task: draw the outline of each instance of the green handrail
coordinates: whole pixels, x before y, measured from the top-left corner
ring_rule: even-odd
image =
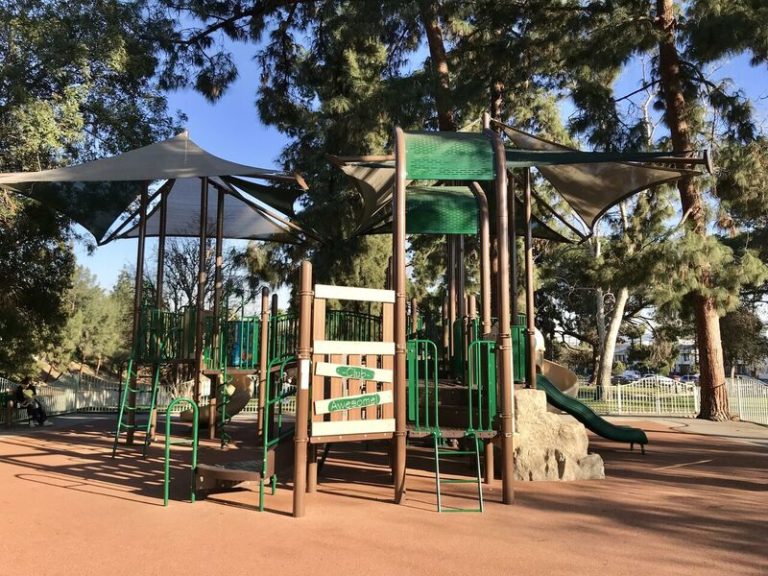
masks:
[[[492,431],[497,408],[496,395],[496,342],[491,340],[475,340],[470,344],[468,352],[468,400],[469,416],[468,429],[472,431]],[[478,410],[475,416],[475,406]]]
[[[283,400],[289,396],[296,394],[296,387],[283,388],[278,392],[272,385],[272,379],[276,377],[277,383],[284,383],[287,365],[296,362],[296,357],[292,355],[274,359],[269,363],[268,373],[271,377],[266,379],[265,402],[264,407],[260,407],[261,415],[264,423],[262,439],[263,443],[262,464],[262,474],[259,487],[259,510],[264,511],[265,477],[268,466],[269,450],[278,445],[281,440],[288,435],[282,431]],[[277,416],[276,433],[274,437],[270,439],[271,410],[274,405],[278,406]],[[277,475],[273,473],[269,479],[273,496],[276,490]],[[272,371],[279,365],[279,370]]]
[[[407,341],[408,409],[408,418],[418,430],[431,430],[439,427],[438,410],[439,406],[438,389],[438,361],[437,348],[434,342],[424,339],[416,339]],[[424,389],[424,404],[422,408],[420,397],[420,389],[422,381]]]
[[[192,445],[191,477],[191,494],[190,498],[191,502],[195,503],[195,474],[197,466],[198,437],[199,415],[199,410],[197,404],[190,398],[182,397],[178,397],[169,404],[166,411],[165,450],[164,473],[164,506],[168,507],[169,497],[170,471],[170,445]],[[183,402],[188,403],[192,409],[192,424],[193,436],[191,441],[187,440],[171,440],[171,411],[174,406]]]

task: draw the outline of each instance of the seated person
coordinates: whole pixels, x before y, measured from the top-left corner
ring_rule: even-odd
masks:
[[[16,405],[20,407],[25,407],[32,423],[36,423],[38,426],[51,425],[47,420],[47,416],[43,407],[37,398],[36,389],[32,382],[30,377],[25,377],[17,388],[15,394]]]

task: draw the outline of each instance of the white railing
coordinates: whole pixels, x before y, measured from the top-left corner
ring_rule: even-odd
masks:
[[[697,388],[693,385],[658,376],[651,376],[626,384],[613,385],[600,389],[595,386],[580,386],[577,398],[599,414],[610,415],[636,415],[694,417],[699,412],[699,394]]]
[[[754,422],[759,424],[768,425],[768,384],[757,379],[741,377],[726,379],[731,415],[737,417],[742,421]]]
[[[36,385],[38,399],[48,415],[53,416],[78,412],[103,413],[117,412],[121,401],[122,387],[120,383],[92,377],[81,377],[76,374],[69,374],[51,384],[42,384]],[[158,390],[157,409],[164,410],[178,394],[163,387]],[[5,393],[13,400],[18,383],[0,377],[0,393]],[[11,424],[25,422],[30,419],[25,408],[15,408],[10,411]],[[140,407],[149,407],[151,400],[151,391],[148,387],[136,393],[136,404]],[[199,406],[209,405],[210,382],[202,382]],[[6,418],[9,412],[3,405],[0,409],[0,426],[7,426]],[[174,412],[180,412],[188,408],[182,404],[177,404],[174,408]]]
[[[700,410],[700,388],[690,383],[684,383],[662,377],[653,376],[625,384],[612,385],[601,390],[593,385],[582,383],[578,392],[578,399],[584,403],[597,413],[604,415],[635,415],[658,416],[696,417]],[[731,416],[743,421],[768,425],[768,383],[753,378],[740,377],[726,380]]]

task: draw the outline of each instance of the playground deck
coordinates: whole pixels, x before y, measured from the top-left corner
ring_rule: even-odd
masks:
[[[359,574],[602,575],[765,575],[768,565],[768,522],[768,429],[756,425],[675,420],[625,421],[647,429],[650,442],[647,456],[591,435],[592,446],[605,460],[607,480],[569,483],[517,483],[515,506],[500,505],[500,482],[486,490],[485,514],[436,514],[434,483],[426,453],[409,449],[408,500],[404,506],[393,505],[385,453],[373,442],[369,453],[349,455],[364,445],[343,444],[331,451],[305,518],[290,518],[292,492],[281,486],[276,496],[267,496],[267,513],[256,512],[257,492],[222,494],[193,504],[187,502],[187,469],[177,467],[168,509],[162,506],[162,447],[154,444],[146,461],[122,448],[115,460],[110,459],[112,417],[60,417],[52,428],[17,429],[0,437],[0,571],[3,575],[178,574]],[[245,419],[232,425],[233,448],[222,453],[211,445],[201,450],[200,458],[238,458],[239,442],[247,440],[254,426]]]

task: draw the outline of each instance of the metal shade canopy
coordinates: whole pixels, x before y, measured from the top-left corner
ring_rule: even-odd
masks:
[[[674,181],[684,176],[699,173],[690,170],[640,164],[635,162],[683,162],[693,164],[703,163],[699,158],[671,158],[667,152],[639,152],[617,153],[582,152],[548,141],[507,125],[493,121],[494,126],[500,127],[516,148],[507,150],[507,168],[535,166],[552,185],[590,230],[604,213],[625,198],[650,187]]]
[[[298,189],[303,188],[303,181],[297,176],[228,161],[211,154],[201,148],[190,139],[186,131],[172,138],[115,156],[74,166],[36,172],[0,174],[0,188],[9,189],[39,201],[68,216],[88,230],[102,245],[106,233],[137,198],[147,183],[159,180],[174,181],[174,186],[191,178],[198,186],[195,196],[199,197],[199,178],[235,176],[256,178]],[[170,221],[186,216],[170,214]],[[267,197],[262,201],[268,204],[275,201]],[[273,189],[268,196],[274,197],[276,193]]]
[[[300,243],[308,235],[301,228],[278,213],[258,204],[253,198],[230,185],[223,179],[215,177],[209,179],[209,186],[224,192],[222,223],[222,237],[229,239],[260,240],[288,243]],[[168,181],[157,193],[167,192],[167,211],[171,216],[166,224],[165,235],[173,237],[200,237],[200,195],[201,181],[197,178],[187,178],[176,181]],[[138,214],[134,213],[104,239],[103,244],[118,239],[140,237]],[[209,194],[207,200],[205,235],[210,238],[215,237],[217,232],[217,195]],[[161,235],[161,205],[157,203],[147,214],[146,237],[157,237]]]

